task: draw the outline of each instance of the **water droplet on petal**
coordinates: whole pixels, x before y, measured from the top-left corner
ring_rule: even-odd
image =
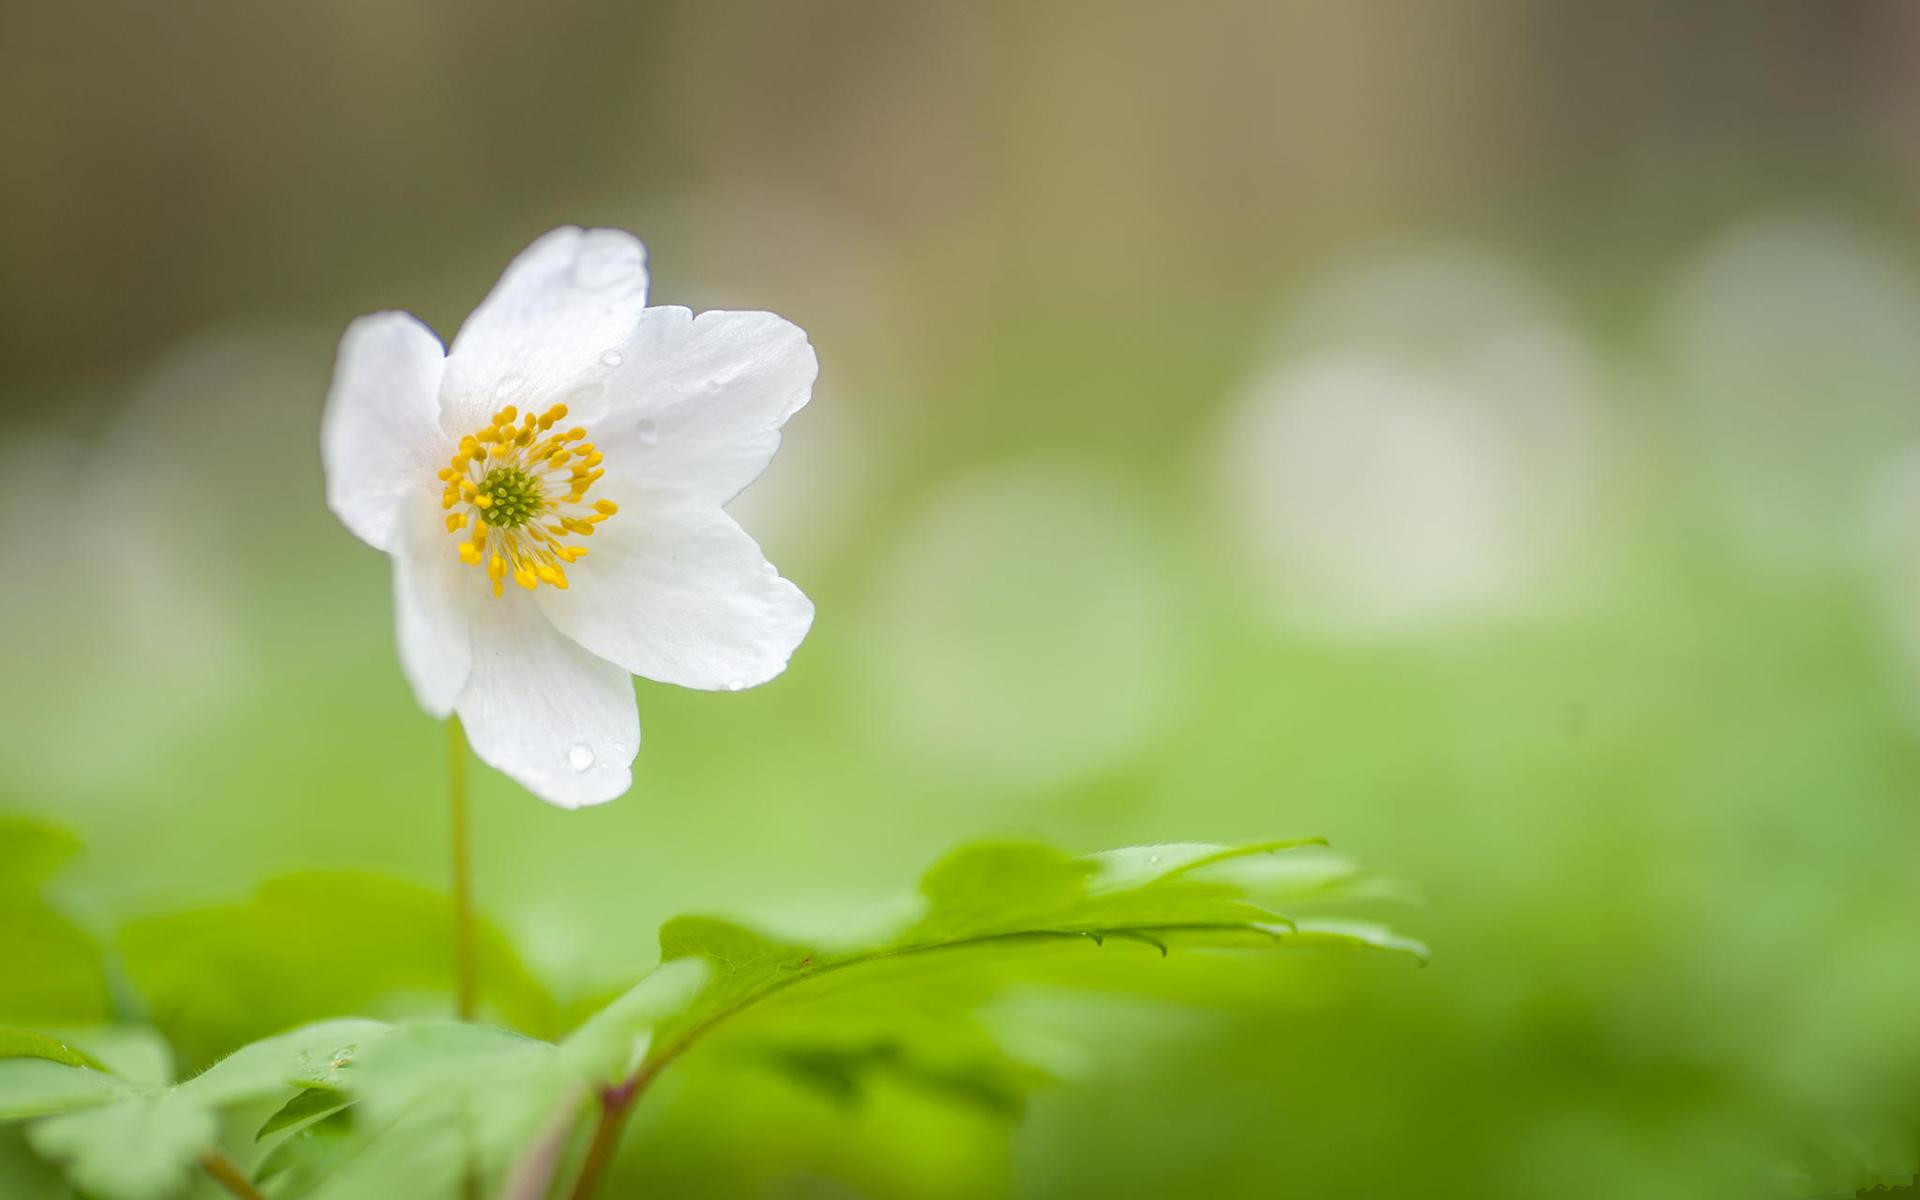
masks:
[[[612,367],[618,367],[624,360],[624,356],[619,350],[608,350],[601,357],[601,361],[606,365]]]
[[[723,385],[721,380],[717,379],[711,379],[705,384],[706,390],[710,393],[716,393],[722,390]]]
[[[586,743],[575,743],[568,752],[568,763],[575,771],[586,771],[595,763],[595,753]]]
[[[658,442],[659,434],[656,422],[650,418],[643,418],[635,424],[634,431],[637,438],[643,445],[652,445]]]

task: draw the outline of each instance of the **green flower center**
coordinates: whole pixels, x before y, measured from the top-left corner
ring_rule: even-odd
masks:
[[[480,510],[481,519],[489,526],[511,529],[523,525],[542,511],[545,497],[540,481],[518,466],[504,465],[489,470],[480,484],[480,491],[491,498],[491,504]]]

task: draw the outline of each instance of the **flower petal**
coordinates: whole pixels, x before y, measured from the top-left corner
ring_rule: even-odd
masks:
[[[570,570],[571,586],[566,592],[542,588],[537,600],[556,628],[588,650],[636,674],[662,682],[709,690],[736,690],[762,683],[779,674],[812,625],[813,604],[765,560],[757,544],[717,505],[672,491],[635,489],[618,495],[622,510],[588,542],[589,555]]]
[[[631,787],[631,764],[639,747],[640,731],[632,682],[625,670],[588,653],[555,630],[528,596],[513,588],[502,598],[487,597],[472,608],[473,670],[456,707],[477,755],[553,805],[570,808],[601,803],[619,797]]]
[[[417,319],[403,312],[385,312],[359,318],[350,325],[342,339],[322,423],[322,449],[328,505],[357,537],[381,550],[394,549],[401,499],[411,489],[423,486],[453,452],[438,423],[438,402],[445,359],[437,336]]]
[[[421,707],[437,718],[448,717],[470,676],[472,663],[470,613],[478,601],[489,600],[481,574],[460,564],[437,495],[423,485],[418,496],[406,501],[393,559],[397,641],[403,670]]]
[[[525,411],[565,401],[578,418],[589,419],[602,409],[601,387],[622,360],[627,343],[645,305],[647,286],[644,247],[625,231],[565,227],[541,237],[512,261],[494,288],[468,318],[451,346],[441,398],[442,428],[455,439],[481,426],[499,407],[513,403]]]
[[[697,315],[681,307],[647,308],[628,348],[625,364],[609,382],[607,412],[593,430],[597,440],[622,470],[656,485],[677,488],[717,504],[725,504],[760,475],[779,446],[784,422],[808,402],[818,370],[816,356],[803,330],[773,313],[712,311]]]

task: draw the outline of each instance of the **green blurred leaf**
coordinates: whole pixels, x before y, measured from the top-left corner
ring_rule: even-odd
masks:
[[[42,1032],[95,1059],[103,1069],[137,1086],[159,1087],[168,1085],[174,1078],[172,1050],[157,1032],[145,1026],[123,1025],[100,1025],[80,1027],[56,1027]]]
[[[212,1146],[219,1126],[216,1115],[208,1107],[176,1092],[166,1091],[130,1096],[107,1105],[44,1119],[28,1129],[29,1142],[38,1153],[63,1164],[70,1180],[82,1191],[110,1200],[163,1200],[184,1188],[199,1156]]]
[[[68,1065],[42,1057],[22,1057],[0,1061],[0,1121],[34,1117],[102,1104],[133,1090],[116,1077],[80,1066]]]
[[[547,1077],[557,1049],[552,1044],[498,1028],[447,1021],[401,1026],[363,1056],[347,1085],[373,1122],[397,1119],[442,1099],[472,1108],[471,1092],[498,1092],[502,1100],[494,1111],[517,1110],[530,1093],[545,1093],[553,1084]]]
[[[287,1126],[294,1130],[267,1151],[254,1170],[254,1178],[275,1196],[304,1196],[335,1173],[357,1147],[354,1141],[357,1119],[352,1106],[347,1105],[299,1127]]]
[[[274,1194],[348,1198],[376,1195],[431,1195],[454,1187],[469,1162],[484,1179],[493,1179],[517,1160],[530,1140],[557,1115],[576,1113],[593,1087],[621,1078],[645,1050],[652,1023],[686,1008],[710,977],[703,962],[690,960],[659,969],[601,1010],[558,1045],[500,1029],[448,1021],[412,1023],[383,1034],[345,1070],[326,1080],[330,1092],[297,1096],[261,1130],[263,1136],[318,1117],[311,1129],[299,1130],[270,1151],[261,1171],[277,1175]],[[327,1111],[351,1101],[352,1118],[338,1121]]]
[[[278,1132],[329,1116],[349,1106],[352,1102],[333,1088],[317,1085],[300,1090],[261,1125],[255,1136],[257,1141]]]
[[[0,817],[0,963],[13,964],[0,972],[0,1022],[40,1026],[105,1021],[112,1011],[101,950],[90,934],[52,907],[41,893],[46,882],[81,846],[74,836],[54,826],[19,816]]]
[[[26,1142],[24,1129],[13,1126],[0,1127],[0,1195],[10,1200],[73,1200],[74,1192],[52,1165],[47,1163],[31,1150]]]
[[[1176,946],[1330,945],[1415,951],[1420,948],[1377,925],[1330,919],[1293,921],[1279,909],[1283,901],[1337,894],[1356,872],[1341,860],[1289,871],[1243,869],[1298,845],[1148,847],[1083,858],[1034,844],[1000,843],[962,848],[939,862],[923,877],[914,903],[865,945],[814,945],[781,939],[719,917],[680,916],[661,927],[662,966],[556,1043],[481,1025],[436,1020],[392,1026],[364,1020],[331,1020],[251,1043],[176,1088],[140,1090],[75,1063],[80,1053],[44,1035],[20,1035],[13,1099],[34,1111],[91,1104],[34,1126],[33,1145],[64,1162],[74,1180],[108,1200],[152,1200],[177,1182],[209,1144],[221,1108],[286,1095],[256,1136],[271,1140],[260,1171],[278,1197],[444,1194],[470,1169],[495,1182],[542,1132],[562,1135],[591,1094],[651,1062],[656,1070],[725,1022],[730,1058],[762,1064],[845,1105],[859,1105],[877,1081],[1002,1120],[1020,1113],[1027,1094],[1049,1076],[1006,1049],[980,1017],[982,1003],[1028,972],[1038,950],[1077,950],[1122,965],[1152,962]],[[421,977],[406,953],[445,919],[444,900],[427,892],[357,877],[304,876],[269,884],[250,904],[146,924],[127,939],[163,1019],[181,1020],[187,996],[161,1001],[194,980],[248,978],[243,956],[274,936],[296,943],[296,953],[267,958],[266,978],[330,977],[341,961],[364,964],[387,984]],[[1100,947],[1131,939],[1159,952],[1149,959]],[[340,993],[373,995],[377,984],[364,980]],[[398,922],[371,911],[392,900]],[[240,1021],[226,1012],[207,1031]],[[727,1021],[754,1008],[753,1021]]]
[[[337,1086],[343,1072],[365,1048],[388,1035],[391,1027],[382,1023],[357,1019],[342,1019],[311,1024],[243,1047],[199,1075],[179,1085],[178,1090],[212,1107],[273,1094],[289,1087]]]
[[[442,1011],[452,990],[451,903],[445,895],[407,882],[357,872],[310,872],[270,880],[244,902],[135,922],[122,933],[121,944],[129,975],[148,1002],[154,1023],[172,1039],[187,1061],[206,1061],[224,1048],[252,1041],[272,1031],[346,1012],[374,1012],[395,1016]],[[538,1036],[558,1033],[556,1007],[549,993],[528,973],[500,930],[483,921],[478,932],[478,975],[483,1009],[491,1018]]]
[[[178,1191],[200,1157],[213,1146],[223,1107],[278,1096],[291,1088],[334,1087],[361,1049],[387,1035],[388,1026],[361,1020],[338,1020],[300,1028],[243,1048],[193,1079],[172,1087],[137,1088],[112,1075],[52,1060],[45,1053],[0,1062],[0,1116],[13,1118],[45,1116],[28,1129],[28,1140],[37,1152],[60,1163],[77,1188],[107,1200],[155,1200]],[[44,1041],[19,1040],[21,1048],[46,1052]]]
[[[701,992],[712,974],[705,960],[684,956],[668,961],[586,1021],[558,1046],[562,1065],[569,1074],[585,1083],[612,1083],[625,1076],[638,1064],[650,1041],[653,1028],[659,1021],[685,1011]]]
[[[852,1045],[794,1044],[770,1048],[766,1055],[774,1065],[846,1104],[860,1103],[872,1078],[890,1077],[959,1104],[980,1108],[994,1115],[1012,1119],[1020,1115],[1037,1074],[994,1049],[949,1065],[917,1058],[911,1047],[889,1040],[872,1040]]]
[[[956,994],[953,988],[926,984],[859,987],[835,994],[831,1003],[770,1007],[723,1051],[732,1058],[756,1058],[848,1107],[862,1104],[881,1081],[900,1084],[942,1101],[1005,1120],[1019,1116],[1029,1093],[1053,1079],[1047,1072],[1009,1052],[975,1013],[981,992]]]
[[[438,1197],[459,1195],[471,1148],[462,1126],[449,1119],[458,1114],[450,1104],[435,1104],[375,1128],[360,1120],[341,1127],[340,1137],[329,1137],[327,1121],[289,1141],[293,1161],[285,1176],[275,1178],[274,1197],[309,1197],[313,1200],[363,1200],[368,1197]]]
[[[326,1198],[449,1194],[470,1164],[484,1179],[502,1172],[555,1108],[577,1106],[586,1089],[569,1075],[552,1044],[496,1028],[440,1020],[400,1027],[373,1045],[341,1083],[355,1102],[350,1148],[310,1194]]]
[[[16,815],[0,815],[0,888],[33,888],[43,883],[82,848],[79,839],[68,831],[34,819]]]
[[[1299,921],[1293,939],[1296,944],[1380,949],[1409,955],[1424,964],[1430,957],[1430,950],[1423,942],[1396,934],[1389,928],[1378,923],[1332,918],[1310,918]]]
[[[83,1051],[48,1036],[27,1030],[12,1028],[0,1028],[0,1059],[23,1058],[39,1058],[69,1066],[82,1067],[104,1072],[108,1069]]]
[[[392,1026],[353,1018],[316,1023],[248,1044],[177,1087],[140,1089],[90,1067],[80,1050],[40,1033],[11,1034],[18,1058],[0,1063],[0,1100],[16,1115],[69,1109],[31,1127],[32,1145],[64,1164],[75,1183],[106,1200],[156,1200],[178,1186],[213,1139],[222,1110],[238,1103],[285,1098],[256,1135],[270,1144],[259,1171],[278,1197],[445,1194],[470,1169],[495,1182],[542,1132],[561,1137],[590,1095],[650,1062],[656,1070],[726,1022],[730,1058],[760,1063],[845,1105],[859,1105],[878,1081],[1002,1120],[1020,1113],[1027,1094],[1049,1076],[1006,1049],[981,1018],[982,1003],[1029,972],[1039,950],[1074,950],[1135,969],[1176,947],[1329,945],[1419,952],[1419,946],[1367,922],[1292,919],[1280,911],[1283,901],[1336,894],[1355,874],[1343,861],[1292,871],[1242,869],[1296,845],[1152,847],[1077,858],[1040,844],[998,843],[956,850],[925,874],[914,905],[868,944],[824,947],[785,940],[718,917],[680,916],[661,927],[662,966],[556,1044],[500,1028],[441,1020]],[[268,978],[327,977],[341,960],[367,963],[388,982],[419,978],[417,965],[399,962],[417,934],[445,917],[443,899],[384,881],[341,888],[341,876],[305,876],[268,885],[251,904],[147,924],[128,936],[150,985],[247,978],[240,956],[273,934],[297,942],[297,952],[268,960]],[[1102,948],[1130,939],[1159,951],[1149,959]],[[400,932],[370,909],[397,899]],[[180,1021],[186,996],[164,1010],[156,988],[156,1012]],[[162,961],[176,944],[184,964]]]

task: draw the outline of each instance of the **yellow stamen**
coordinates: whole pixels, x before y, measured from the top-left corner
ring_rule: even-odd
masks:
[[[502,596],[507,578],[530,591],[544,585],[567,591],[570,585],[566,567],[585,557],[588,551],[572,541],[592,536],[597,526],[619,512],[612,500],[588,500],[587,495],[604,473],[604,455],[589,439],[586,427],[555,428],[569,414],[568,405],[557,403],[538,411],[507,404],[492,412],[486,422],[460,438],[447,466],[437,472],[447,531],[456,537],[455,552],[461,563],[481,568],[491,593]]]

